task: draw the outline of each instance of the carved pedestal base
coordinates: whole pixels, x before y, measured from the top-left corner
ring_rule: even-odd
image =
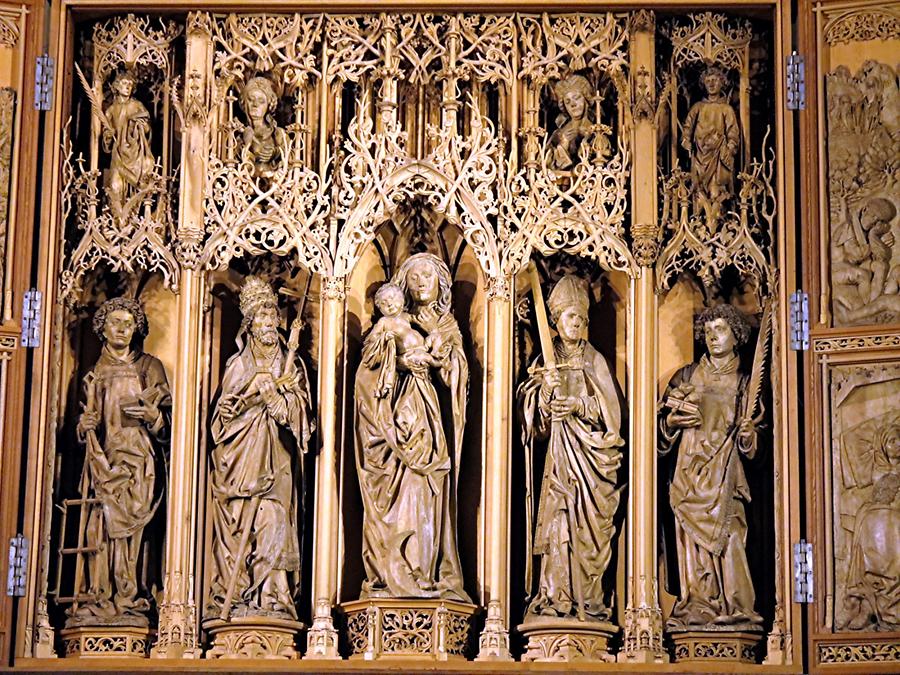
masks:
[[[61,634],[65,648],[65,657],[132,657],[147,658],[152,636],[154,631],[146,626],[77,626],[63,629]]]
[[[522,661],[539,661],[562,662],[585,661],[614,662],[614,657],[609,653],[608,642],[619,630],[614,624],[597,621],[580,621],[573,619],[545,617],[531,619],[517,627],[519,631],[528,641],[526,650],[522,657]]]
[[[674,660],[678,662],[699,661],[729,662],[753,664],[757,663],[756,652],[762,636],[762,631],[720,630],[712,631],[690,630],[671,630],[670,637],[674,646]]]
[[[338,635],[335,629],[331,611],[331,603],[325,599],[320,599],[316,604],[316,609],[312,625],[307,633],[307,647],[304,658],[310,660],[337,660],[341,658],[338,652]]]
[[[504,624],[502,606],[499,601],[491,600],[488,605],[485,626],[479,638],[479,650],[476,661],[512,661],[509,645],[509,634]]]
[[[472,604],[443,600],[387,599],[374,598],[344,603],[341,607],[347,618],[348,641],[351,648],[351,659],[373,660],[383,658],[430,658],[434,660],[465,660],[469,640],[472,617],[478,608]]]
[[[295,645],[298,636],[305,626],[299,622],[267,617],[241,617],[224,621],[217,619],[205,621],[202,627],[208,632],[211,646],[204,656],[210,659],[300,659],[300,654]]]

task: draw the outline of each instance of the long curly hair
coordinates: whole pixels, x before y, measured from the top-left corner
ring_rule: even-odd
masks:
[[[95,313],[92,322],[92,329],[102,342],[106,340],[103,333],[107,316],[113,311],[122,310],[129,312],[133,316],[135,323],[135,335],[143,339],[148,335],[148,324],[146,314],[141,303],[133,299],[122,297],[117,297],[105,301]]]
[[[411,256],[403,262],[392,278],[392,282],[402,289],[406,298],[406,310],[411,311],[411,301],[408,294],[407,277],[410,270],[416,265],[422,263],[429,264],[437,274],[439,291],[435,306],[441,316],[450,312],[452,299],[451,293],[452,285],[452,278],[448,267],[440,258],[430,253],[419,253]]]
[[[750,325],[744,314],[734,306],[726,303],[702,310],[694,318],[694,336],[697,341],[703,341],[705,333],[705,325],[709,322],[720,318],[725,319],[732,331],[739,346],[746,344],[750,334]]]

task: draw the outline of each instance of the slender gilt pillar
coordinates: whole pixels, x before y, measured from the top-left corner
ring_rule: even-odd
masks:
[[[337,484],[337,432],[339,424],[337,404],[339,363],[343,348],[343,334],[346,290],[344,277],[322,277],[318,402],[319,408],[318,431],[321,446],[316,460],[313,562],[313,595],[315,606],[313,623],[307,635],[306,659],[339,659],[337,633],[334,627],[332,609],[336,601],[339,541],[338,537],[340,513]]]
[[[480,637],[478,660],[512,660],[509,649],[509,576],[509,532],[510,442],[512,399],[512,284],[510,278],[501,276],[489,279],[487,318],[486,395],[486,444],[484,468],[485,473],[484,598],[488,613],[485,625]]]
[[[631,483],[628,508],[628,596],[625,618],[623,651],[618,655],[618,661],[648,663],[669,661],[662,644],[663,631],[661,610],[659,605],[656,545],[656,479],[657,317],[654,271],[659,235],[657,208],[657,193],[655,101],[655,14],[642,9],[631,16],[630,61],[633,97],[632,106],[632,233],[636,259],[641,269],[633,284],[633,322],[631,394]]]
[[[199,425],[203,422],[195,412],[201,409],[201,366],[204,283],[203,274],[197,268],[203,233],[203,199],[208,155],[207,76],[210,64],[211,40],[211,17],[208,13],[194,12],[189,15],[187,25],[186,81],[182,113],[184,125],[180,203],[176,250],[181,266],[180,290],[177,301],[177,352],[173,384],[173,412],[164,581],[163,598],[159,610],[158,639],[151,652],[153,658],[200,658],[201,652],[197,635],[196,604],[193,591],[196,566],[194,544],[197,530],[196,485],[199,457]]]

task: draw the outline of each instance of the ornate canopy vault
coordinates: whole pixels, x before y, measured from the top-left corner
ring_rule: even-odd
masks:
[[[639,10],[615,1],[579,9],[550,3],[295,4],[168,2],[155,6],[72,0],[0,10],[0,312],[0,412],[2,416],[0,535],[12,537],[9,600],[0,604],[0,652],[16,666],[72,670],[218,659],[240,671],[279,658],[287,669],[312,670],[320,660],[447,668],[523,669],[521,662],[556,662],[568,669],[634,669],[825,672],[853,661],[888,670],[900,660],[900,426],[890,404],[897,392],[900,232],[898,185],[900,5],[852,1],[655,3]],[[47,20],[50,38],[36,78],[36,109],[20,101]],[[31,285],[21,341],[34,356],[18,356],[17,295]]]

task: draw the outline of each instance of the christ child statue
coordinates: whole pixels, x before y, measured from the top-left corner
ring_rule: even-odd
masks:
[[[385,283],[375,293],[375,305],[382,315],[373,328],[373,336],[381,333],[383,339],[393,343],[393,348],[388,350],[393,355],[385,360],[378,381],[377,398],[387,398],[393,391],[396,379],[396,360],[406,361],[412,353],[419,355],[414,359],[429,366],[440,367],[441,361],[430,354],[431,346],[431,337],[425,337],[412,326],[410,316],[405,310],[405,296],[401,287],[392,283]]]

